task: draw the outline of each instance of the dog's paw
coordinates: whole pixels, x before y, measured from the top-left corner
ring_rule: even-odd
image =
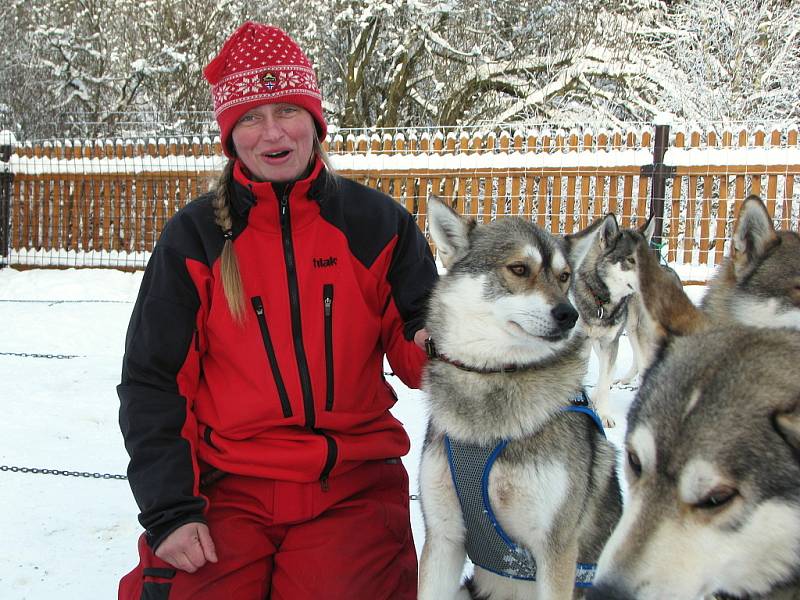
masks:
[[[601,419],[603,423],[604,428],[611,429],[609,428],[613,428],[617,425],[616,424],[614,420],[610,415],[604,414],[600,414]]]

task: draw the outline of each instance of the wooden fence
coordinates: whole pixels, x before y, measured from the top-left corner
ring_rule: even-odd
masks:
[[[740,204],[749,193],[762,194],[777,226],[797,230],[800,205],[800,152],[796,125],[770,128],[670,131],[663,168],[654,167],[654,130],[648,127],[629,131],[547,130],[489,133],[456,132],[431,134],[337,135],[324,143],[340,173],[390,194],[414,214],[421,229],[426,232],[427,198],[433,193],[448,199],[458,211],[483,221],[517,214],[557,233],[576,231],[606,212],[614,212],[626,228],[643,222],[652,211],[653,177],[664,173],[663,239],[670,263],[711,266],[720,262]],[[166,220],[191,199],[209,189],[223,164],[218,140],[55,142],[18,145],[8,164],[12,177],[10,199],[9,264],[117,266],[142,267]]]

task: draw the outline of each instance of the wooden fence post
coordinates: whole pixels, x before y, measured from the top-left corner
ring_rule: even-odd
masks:
[[[13,151],[13,136],[0,140],[0,256],[0,270],[8,264],[8,260],[10,248],[10,220],[13,174],[8,167],[8,164]]]
[[[650,214],[655,220],[655,227],[652,242],[659,245],[662,239],[664,206],[666,178],[674,176],[675,168],[664,165],[664,157],[669,145],[669,139],[670,125],[665,122],[660,122],[657,117],[655,125],[655,132],[653,156],[653,164],[642,166],[641,175],[652,177],[651,196],[651,207]]]

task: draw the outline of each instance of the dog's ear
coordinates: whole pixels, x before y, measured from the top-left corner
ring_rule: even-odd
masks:
[[[603,219],[601,228],[599,233],[598,240],[602,248],[608,248],[619,233],[619,226],[615,216],[613,213],[608,213]]]
[[[745,201],[741,208],[733,234],[733,257],[734,269],[737,279],[740,280],[748,274],[758,259],[766,253],[778,240],[772,220],[761,198],[755,195],[751,195]]]
[[[652,214],[645,223],[637,230],[642,234],[649,245],[651,243],[655,230],[655,219]]]
[[[617,231],[616,220],[612,213],[598,219],[582,230],[572,234],[565,235],[563,239],[565,244],[568,258],[573,270],[577,270],[592,247],[596,243],[598,239],[603,237],[605,229],[610,227]]]
[[[475,226],[474,220],[464,218],[452,209],[441,199],[435,196],[430,196],[428,206],[428,214],[431,237],[436,245],[437,251],[444,267],[448,268],[460,259],[467,253],[469,246],[469,233]]]

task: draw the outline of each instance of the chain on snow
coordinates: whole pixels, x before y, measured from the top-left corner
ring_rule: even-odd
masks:
[[[32,358],[59,359],[71,359],[81,357],[78,355],[48,354],[27,353],[5,352],[0,352],[0,355],[5,356],[27,357]]]
[[[127,480],[127,476],[117,474],[84,472],[42,468],[9,466],[1,465],[0,471],[7,472],[22,473],[69,476],[99,479],[104,479]]]
[[[0,465],[0,472],[6,472],[32,474],[54,475],[79,477],[96,479],[117,480],[126,480],[129,478],[125,475],[104,473],[98,473],[84,472],[42,468],[28,467],[23,467]],[[412,501],[416,501],[420,499],[419,494],[410,494],[408,498]]]

